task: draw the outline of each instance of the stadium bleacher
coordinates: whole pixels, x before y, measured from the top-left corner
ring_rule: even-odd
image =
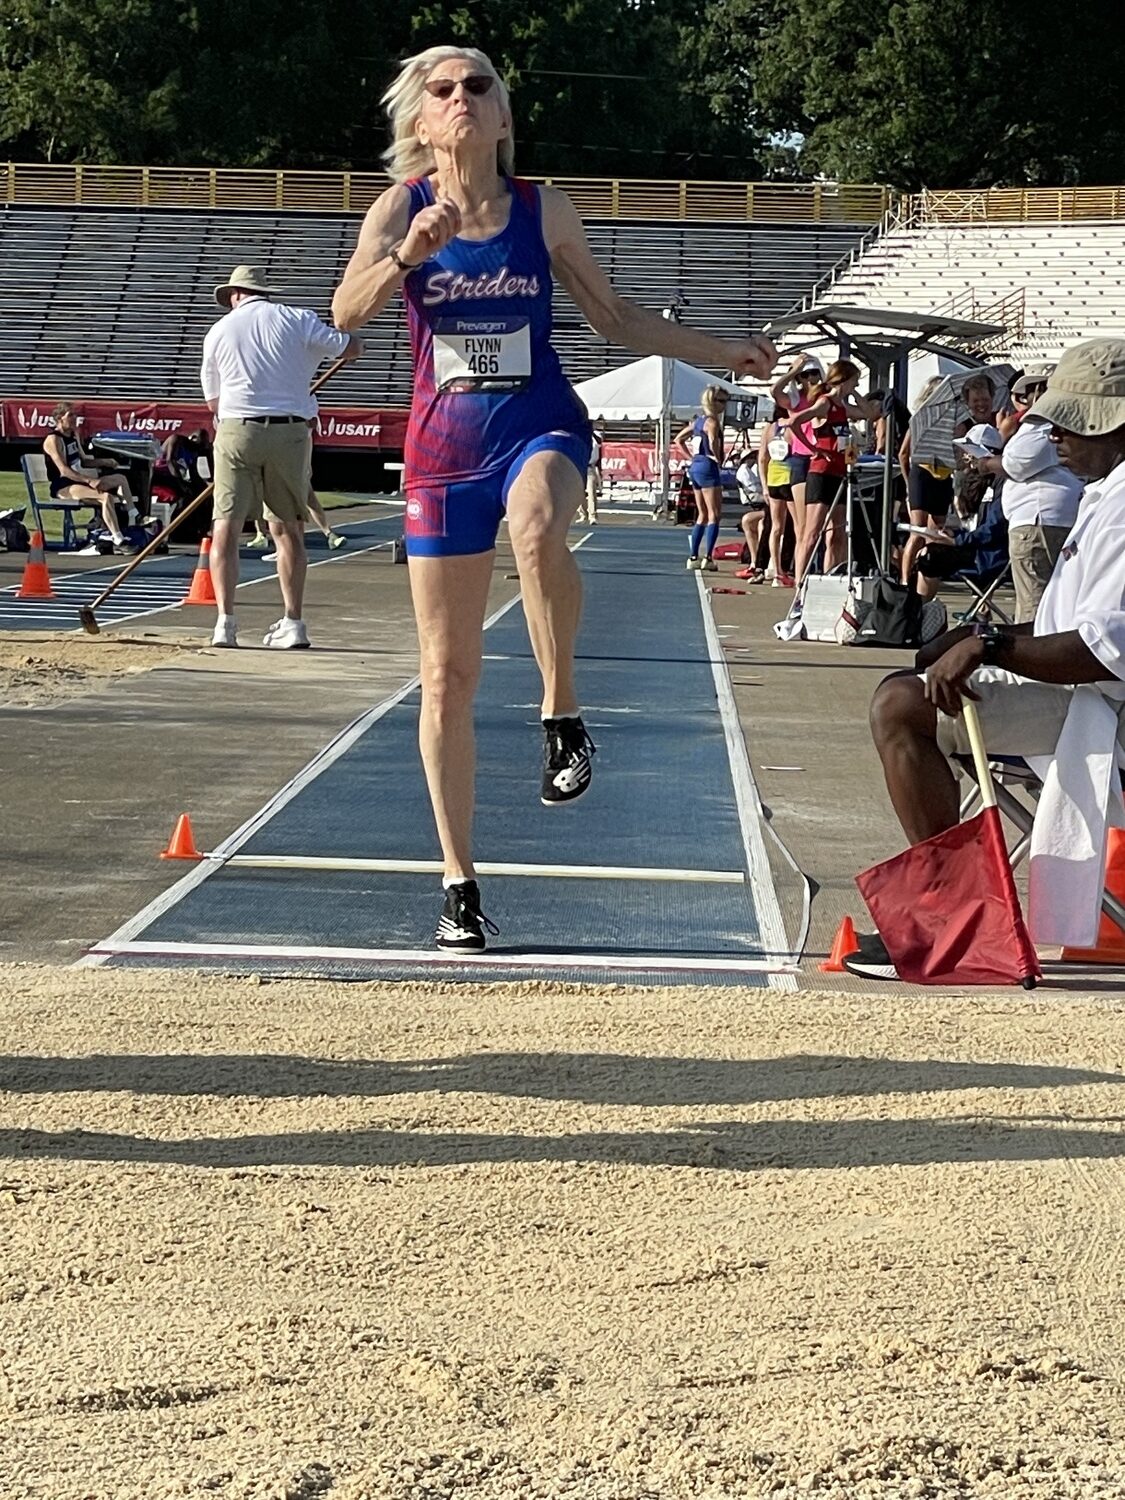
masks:
[[[199,399],[198,369],[202,337],[217,315],[211,289],[239,262],[259,263],[288,299],[325,313],[356,238],[359,215],[242,211],[106,208],[10,204],[0,210],[0,396]],[[659,309],[679,290],[688,300],[687,321],[714,333],[735,337],[782,313],[860,241],[870,224],[645,221],[614,218],[586,222],[594,252],[620,292]],[[409,348],[400,302],[365,332],[370,353],[335,379],[332,399],[345,406],[405,407],[409,400]],[[570,378],[580,381],[633,357],[590,332],[564,293],[556,293],[556,344]]]
[[[911,311],[956,311],[963,316],[984,316],[1005,299],[1020,296],[1020,313],[1009,338],[996,350],[1018,366],[1034,359],[1057,358],[1066,345],[1096,334],[1125,337],[1125,221],[1111,219],[1064,222],[1016,222],[957,223],[923,219],[886,230],[869,240],[857,257],[818,292],[819,300]]]

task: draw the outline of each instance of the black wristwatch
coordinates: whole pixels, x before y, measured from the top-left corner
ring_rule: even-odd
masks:
[[[398,246],[391,248],[388,253],[388,257],[392,260],[393,264],[404,273],[408,273],[413,270],[419,268],[420,263],[413,264],[403,261],[398,252]]]
[[[973,626],[973,634],[982,640],[982,665],[1002,665],[1009,652],[1014,639],[1012,635],[992,623],[978,622]]]

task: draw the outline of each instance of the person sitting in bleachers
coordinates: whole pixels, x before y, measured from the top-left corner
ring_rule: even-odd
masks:
[[[53,499],[89,504],[100,508],[105,526],[111,537],[115,551],[127,554],[137,550],[123,536],[117,506],[131,507],[135,502],[126,478],[118,473],[102,471],[114,469],[113,460],[99,459],[85,451],[78,434],[76,413],[68,402],[60,402],[51,413],[56,426],[43,443],[50,493]]]

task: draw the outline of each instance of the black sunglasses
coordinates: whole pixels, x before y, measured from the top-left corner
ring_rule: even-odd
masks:
[[[491,75],[473,74],[461,79],[442,78],[426,80],[423,86],[430,95],[440,100],[448,100],[460,84],[466,93],[479,97],[487,94],[493,87],[495,80]]]

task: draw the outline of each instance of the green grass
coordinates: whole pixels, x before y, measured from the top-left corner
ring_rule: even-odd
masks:
[[[34,521],[22,472],[0,472],[0,509],[23,506],[28,509],[23,521],[30,531],[34,529]],[[46,542],[59,542],[62,537],[62,513],[57,511],[46,511],[43,516]],[[356,504],[337,492],[317,492],[326,512]],[[83,529],[90,512],[83,511],[78,519]]]

